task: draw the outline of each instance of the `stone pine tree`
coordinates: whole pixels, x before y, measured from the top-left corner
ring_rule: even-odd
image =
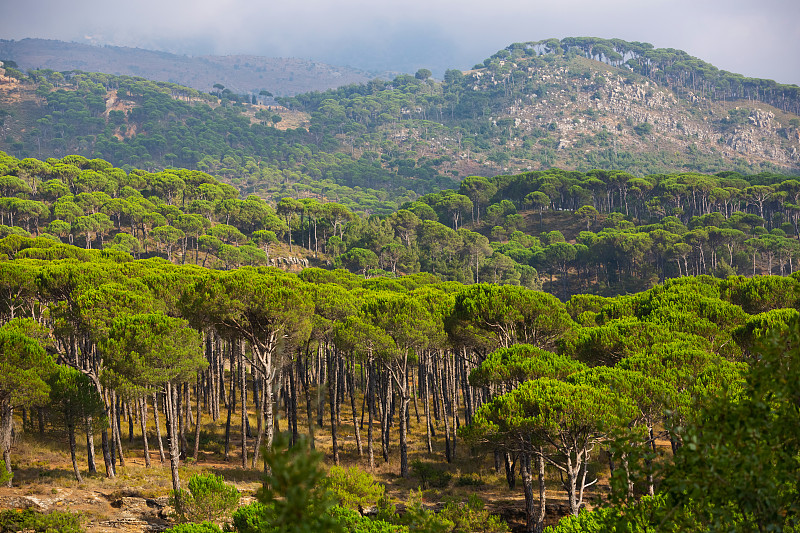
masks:
[[[176,405],[180,384],[195,381],[196,373],[207,365],[202,348],[202,337],[197,331],[189,327],[187,321],[157,313],[118,316],[111,324],[108,336],[102,347],[109,357],[103,380],[109,383],[121,385],[128,384],[138,387],[160,390],[165,394],[170,461],[173,487],[177,494],[181,487],[178,475],[179,455],[178,426]]]
[[[58,366],[48,380],[50,387],[50,400],[48,405],[51,411],[58,415],[54,419],[57,424],[63,426],[67,433],[73,469],[77,481],[82,483],[82,477],[78,467],[76,449],[76,427],[83,423],[91,423],[92,427],[87,430],[92,432],[96,427],[106,427],[105,408],[103,400],[94,384],[88,376],[76,369],[66,366]]]
[[[0,445],[3,455],[2,459],[9,477],[7,483],[11,487],[11,452],[14,408],[42,404],[46,401],[49,388],[45,378],[56,368],[54,362],[38,340],[29,335],[37,325],[31,319],[15,319],[0,327]]]
[[[587,485],[587,467],[591,451],[617,428],[626,426],[635,415],[633,406],[625,399],[606,389],[582,385],[575,385],[547,378],[524,382],[520,387],[491,401],[480,408],[472,422],[463,432],[464,437],[475,443],[485,443],[531,457],[543,452],[545,462],[564,474],[570,513],[576,516],[582,504],[584,489]],[[526,509],[528,517],[528,531],[543,531],[543,515],[535,516],[532,496],[526,489]]]

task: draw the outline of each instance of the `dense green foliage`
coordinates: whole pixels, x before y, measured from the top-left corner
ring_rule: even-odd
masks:
[[[612,298],[578,295],[565,304],[550,295],[521,287],[443,282],[431,276],[366,279],[346,272],[309,268],[296,275],[265,267],[218,271],[156,259],[134,260],[130,255],[11,235],[1,240],[3,284],[16,289],[0,293],[4,338],[20,349],[3,351],[47,358],[60,377],[46,379],[26,372],[27,358],[9,359],[4,375],[18,378],[21,405],[46,407],[48,424],[60,425],[92,413],[96,426],[78,425],[93,433],[108,430],[96,400],[99,391],[111,425],[112,443],[121,437],[114,397],[146,413],[151,397],[166,416],[175,487],[181,452],[191,454],[187,424],[177,421],[192,383],[197,387],[196,451],[204,410],[221,423],[219,401],[227,397],[229,410],[242,401],[212,384],[222,376],[259,391],[254,446],[262,447],[269,473],[257,504],[239,509],[231,518],[240,531],[302,526],[317,530],[334,527],[338,515],[354,528],[389,528],[392,522],[414,530],[455,531],[469,523],[493,524],[478,503],[454,503],[437,514],[415,499],[398,518],[370,476],[335,468],[327,480],[318,466],[319,456],[308,452],[298,414],[305,394],[310,438],[329,406],[334,463],[338,456],[337,429],[351,422],[336,411],[349,395],[335,392],[345,382],[351,394],[352,430],[358,431],[356,392],[364,401],[368,454],[363,460],[373,462],[373,439],[379,439],[383,460],[399,455],[400,474],[433,488],[447,488],[454,479],[446,463],[407,461],[408,449],[426,446],[409,438],[409,426],[422,423],[445,433],[445,449],[428,452],[449,462],[470,447],[456,447],[456,439],[467,439],[474,453],[494,452],[509,457],[507,478],[516,478],[512,463],[520,462],[530,526],[540,525],[532,486],[549,471],[562,473],[571,511],[576,516],[597,474],[599,450],[617,466],[611,478],[614,500],[631,506],[639,494],[669,490],[668,510],[707,493],[719,503],[713,508],[686,507],[686,512],[704,524],[728,521],[793,520],[796,476],[794,436],[796,411],[794,395],[798,277],[682,277],[640,293]],[[712,486],[716,469],[706,475],[703,464],[714,459],[725,472],[742,462],[753,473],[764,460],[774,469],[762,481],[735,474],[750,486],[766,483],[749,501],[734,500],[743,490]],[[182,495],[195,520],[221,517],[230,506],[208,503],[223,496],[210,489],[220,480],[194,478]],[[337,503],[350,509],[377,506],[384,525],[367,523],[344,511],[330,511]],[[271,438],[277,412],[287,412],[287,437]],[[228,422],[226,432],[241,431],[243,465],[248,465],[246,420],[238,430]],[[755,443],[783,443],[748,452],[749,430],[759,430]],[[74,386],[84,392],[65,403],[63,391]],[[654,445],[658,438],[672,442],[672,455]],[[541,485],[540,509],[546,513],[546,484]],[[112,448],[105,457],[109,477],[113,471]],[[409,407],[412,397],[418,403],[419,423]],[[781,327],[784,333],[769,345],[770,334]],[[41,348],[58,353],[58,366]]]
[[[82,518],[79,514],[69,512],[55,511],[48,513],[40,513],[31,509],[21,510],[8,510],[0,511],[0,531],[7,533],[25,532],[36,533],[80,533],[84,530],[81,526]]]
[[[188,491],[184,491],[177,499],[174,495],[170,502],[176,511],[176,517],[179,522],[216,522],[231,514],[238,504],[240,497],[239,491],[234,487],[225,483],[223,477],[211,473],[193,475],[188,482]]]
[[[722,277],[732,274],[791,273],[799,256],[800,187],[797,180],[774,175],[692,174],[653,175],[641,178],[615,171],[567,172],[557,170],[465,180],[459,189],[428,194],[386,216],[367,215],[335,202],[282,198],[275,206],[254,195],[239,200],[237,191],[202,172],[183,169],[152,173],[131,169],[128,173],[100,159],[90,160],[77,156],[43,161],[2,156],[0,164],[0,224],[0,235],[38,236],[52,241],[52,250],[31,252],[43,259],[57,250],[60,241],[128,253],[136,257],[159,255],[171,261],[227,269],[249,264],[301,268],[308,265],[336,265],[366,276],[427,272],[464,283],[485,281],[536,288],[544,285],[564,298],[581,291],[612,295],[630,289],[642,289],[671,277],[706,274]],[[774,295],[754,286],[748,290],[772,299],[786,293],[776,286]]]

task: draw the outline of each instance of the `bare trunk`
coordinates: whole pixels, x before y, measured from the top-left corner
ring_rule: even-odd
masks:
[[[171,382],[167,382],[166,386],[165,405],[165,410],[167,413],[167,426],[172,485],[176,500],[176,507],[180,506],[180,496],[179,461],[180,451],[179,447],[178,424],[177,417],[176,400],[175,398],[176,392]]]
[[[166,461],[165,455],[162,436],[160,425],[159,409],[158,404],[157,393],[153,393],[152,397],[154,409],[154,423],[159,450],[160,461],[162,464]]]
[[[202,417],[200,396],[201,388],[201,384],[200,373],[198,373],[196,389],[196,413],[195,424],[194,447],[192,457],[195,463],[197,462],[199,454],[201,422]]]
[[[334,464],[339,465],[338,436],[335,403],[336,405],[336,382],[335,384],[336,373],[333,367],[334,362],[330,350],[327,355],[328,380],[327,381],[329,401],[330,412],[331,432]]]
[[[92,417],[86,417],[85,422],[87,449],[87,456],[88,470],[89,474],[93,474],[97,473],[96,460],[95,462],[94,430]]]
[[[354,430],[359,457],[363,456],[361,437],[359,426],[355,399],[354,382],[353,375],[354,369],[350,369],[353,371],[347,373],[349,384],[349,389],[352,413]]]
[[[140,416],[140,424],[143,441],[143,452],[146,467],[151,467],[150,455],[146,429],[147,419],[147,405],[146,398],[142,398],[139,400]]]
[[[76,447],[75,427],[73,422],[69,422],[67,426],[70,451],[73,469],[76,479],[80,484],[83,480],[78,467],[76,451]]]

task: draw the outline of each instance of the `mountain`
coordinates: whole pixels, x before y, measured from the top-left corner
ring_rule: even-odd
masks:
[[[228,88],[209,94],[175,84],[115,75],[37,70],[25,74],[13,68],[0,81],[0,149],[16,157],[61,157],[73,153],[152,170],[172,166],[203,170],[237,187],[244,193],[274,198],[311,196],[336,201],[348,198],[371,213],[388,213],[403,203],[444,188],[454,188],[468,175],[490,176],[558,168],[584,172],[594,168],[623,170],[636,176],[680,172],[718,173],[722,172],[798,174],[800,163],[800,88],[721,71],[683,52],[616,40],[576,38],[513,44],[467,71],[449,70],[440,82],[423,69],[417,73],[276,99],[237,95]]]
[[[365,82],[377,76],[377,73],[346,67],[334,66],[314,61],[292,58],[273,58],[245,55],[192,57],[136,48],[109,46],[100,46],[41,39],[24,39],[18,41],[0,40],[0,59],[12,60],[24,70],[45,69],[60,71],[78,70],[119,75],[139,76],[156,81],[172,82],[202,91],[210,91],[215,84],[220,84],[238,93],[259,93],[262,89],[283,96],[312,91],[321,91],[347,84]]]

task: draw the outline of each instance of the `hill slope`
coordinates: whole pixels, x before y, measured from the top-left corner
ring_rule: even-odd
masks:
[[[513,45],[466,72],[451,70],[440,83],[423,71],[394,78],[251,104],[251,98],[239,98],[228,89],[211,95],[170,83],[154,83],[140,78],[70,72],[34,71],[0,79],[0,149],[18,157],[60,157],[72,153],[103,158],[118,166],[133,165],[150,170],[172,166],[204,170],[239,187],[243,192],[275,197],[308,196],[339,201],[346,197],[372,213],[389,213],[403,202],[440,189],[453,187],[467,175],[489,176],[558,167],[569,170],[620,169],[637,176],[675,172],[797,173],[800,168],[800,123],[797,88],[725,73],[673,51],[625,51],[632,43],[617,43],[623,63],[597,42],[588,52],[564,39],[557,50],[552,42]]]

